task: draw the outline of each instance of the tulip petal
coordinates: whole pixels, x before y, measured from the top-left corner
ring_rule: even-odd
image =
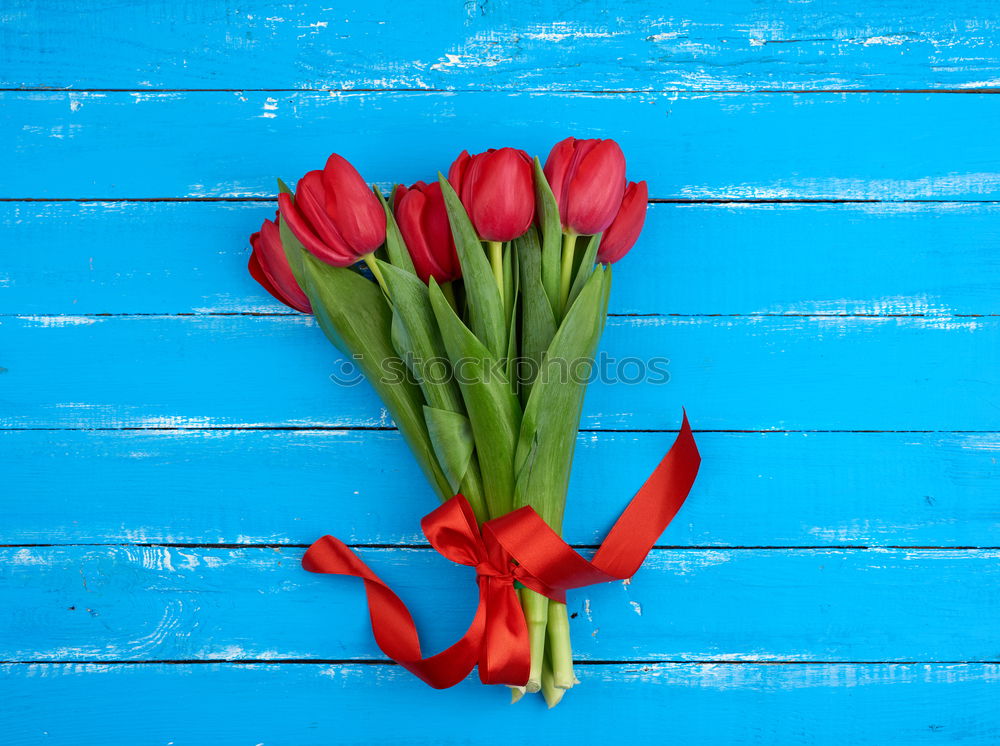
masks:
[[[562,212],[562,196],[564,195],[566,178],[575,148],[575,138],[569,137],[554,145],[545,163],[544,172],[556,201]]]
[[[296,237],[311,254],[320,258],[328,256],[330,252],[328,248],[316,235],[294,202],[291,195],[284,193],[278,195],[280,217],[285,221]]]
[[[577,234],[590,235],[603,232],[613,221],[621,204],[625,187],[625,159],[620,147],[614,140],[603,140],[587,147],[579,144],[570,168],[569,182],[563,197],[565,204],[561,209],[564,223]]]
[[[502,148],[495,151],[476,155],[467,170],[461,198],[480,237],[488,241],[509,241],[525,233],[534,218],[534,200],[533,169],[526,153],[510,148]]]
[[[630,183],[627,188],[618,213],[613,222],[603,234],[598,255],[598,262],[609,264],[619,261],[633,246],[637,240],[643,227],[648,207],[648,189],[646,181]]]
[[[453,281],[462,275],[441,188],[438,182],[425,187],[424,192],[426,201],[422,213],[421,224],[430,244],[434,258],[440,269],[440,274],[434,274],[439,283]]]
[[[248,261],[248,269],[252,277],[271,295],[277,300],[283,304],[289,306],[305,313],[311,313],[311,307],[308,306],[308,301],[304,308],[296,307],[272,282],[261,266],[258,254],[256,251],[252,252]]]
[[[297,185],[295,203],[302,215],[325,248],[323,253],[317,253],[310,247],[310,252],[333,266],[348,266],[357,261],[358,257],[341,235],[339,227],[331,217],[326,207],[327,199],[326,191],[320,171],[312,171],[303,176]]]
[[[337,154],[331,154],[322,173],[326,212],[338,229],[341,236],[354,254],[359,257],[372,252],[384,243],[386,226],[385,217],[382,207],[368,185],[354,167],[345,159]]]
[[[422,191],[411,189],[402,198],[396,211],[396,218],[417,274],[423,282],[427,282],[429,277],[438,275],[442,270],[434,260],[433,253],[426,233],[423,228],[422,219],[426,198]]]
[[[297,283],[282,246],[277,223],[267,220],[263,223],[254,252],[257,257],[260,268],[280,294],[279,298],[287,305],[306,313],[311,313],[311,306],[308,298]]]
[[[448,172],[448,180],[451,184],[454,190],[461,196],[463,182],[464,184],[465,173],[471,161],[471,157],[467,150],[463,150],[451,165]]]

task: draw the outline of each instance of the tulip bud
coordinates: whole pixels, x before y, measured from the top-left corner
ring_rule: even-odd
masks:
[[[615,217],[623,197],[625,185],[625,158],[616,141],[595,139],[579,140],[571,137],[557,143],[552,149],[543,169],[557,202],[564,232],[582,235],[592,235],[604,232]]]
[[[440,284],[461,278],[461,269],[440,184],[436,181],[429,185],[421,181],[408,188],[400,185],[395,192],[393,209],[400,230],[418,275],[426,284],[431,276]]]
[[[617,262],[632,248],[639,236],[645,220],[648,203],[648,190],[646,181],[637,183],[633,182],[628,184],[617,215],[611,224],[602,235],[598,253],[598,261],[607,264]]]
[[[534,219],[535,202],[532,160],[524,151],[507,147],[469,156],[468,151],[463,151],[449,169],[448,180],[459,196],[481,240],[497,242],[509,241],[524,234]]]
[[[311,313],[312,309],[308,298],[296,282],[281,242],[279,229],[276,221],[264,220],[260,231],[252,234],[249,240],[253,250],[249,259],[248,268],[254,279],[279,301],[303,313]]]
[[[294,202],[286,192],[279,195],[279,209],[282,217],[305,248],[316,257],[334,266],[348,266],[374,251],[385,242],[386,221],[384,211],[376,196],[349,162],[337,154],[332,154],[323,171],[310,171],[297,184]]]

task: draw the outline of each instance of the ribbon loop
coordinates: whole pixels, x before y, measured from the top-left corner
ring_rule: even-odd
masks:
[[[475,567],[488,560],[488,552],[481,536],[477,520],[468,502],[450,499],[421,519],[421,528],[430,545],[439,553],[455,563]]]
[[[461,639],[443,652],[423,659],[416,627],[404,603],[345,544],[330,536],[324,536],[308,549],[301,563],[310,572],[341,574],[363,579],[376,643],[385,654],[435,688],[447,688],[461,681],[478,662],[480,678],[484,683],[523,686],[528,679],[530,663],[527,626],[514,586],[514,580],[556,601],[565,602],[565,590],[632,577],[682,505],[694,482],[701,461],[685,412],[681,429],[673,446],[627,506],[590,562],[568,546],[529,505],[487,522],[480,529],[468,501],[458,494],[421,519],[422,529],[432,547],[455,563],[475,567],[480,598],[474,619]]]

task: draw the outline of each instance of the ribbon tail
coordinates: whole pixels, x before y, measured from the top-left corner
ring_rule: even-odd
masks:
[[[530,675],[530,650],[527,644],[528,632],[525,617],[512,581],[508,578],[480,577],[481,599],[480,608],[486,609],[486,623],[483,644],[479,662],[479,676],[483,684],[503,684],[513,686],[524,686]]]
[[[682,426],[675,443],[620,516],[590,562],[566,544],[529,505],[483,524],[483,535],[498,543],[519,562],[516,578],[525,585],[555,600],[563,601],[566,589],[629,578],[637,571],[656,542],[683,504],[693,485],[700,465],[700,456],[685,412]]]
[[[465,678],[476,664],[482,648],[487,622],[487,609],[483,594],[471,625],[461,639],[442,652],[428,658],[422,656],[417,630],[410,613],[402,601],[355,553],[334,536],[324,536],[309,547],[302,560],[303,568],[311,572],[346,575],[363,579],[374,637],[382,652],[434,688],[441,689],[451,687]]]

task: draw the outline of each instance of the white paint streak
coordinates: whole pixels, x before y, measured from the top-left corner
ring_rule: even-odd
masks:
[[[26,316],[21,317],[22,321],[32,323],[43,328],[57,328],[71,326],[87,326],[96,323],[97,319],[89,317],[77,316]]]
[[[263,113],[259,114],[259,118],[276,118],[276,112],[278,108],[278,100],[272,97],[267,97],[263,105]]]
[[[1000,190],[1000,172],[952,173],[907,179],[806,178],[802,179],[791,178],[785,181],[768,184],[688,185],[678,190],[678,197],[696,199],[707,198],[750,199],[799,199],[806,197],[821,199],[940,199],[979,196],[990,197]]]
[[[865,38],[862,42],[863,46],[884,45],[897,46],[902,44],[907,41],[908,37],[901,35],[887,35],[885,36],[876,36]]]
[[[647,36],[647,41],[656,42],[661,42],[668,41],[680,38],[684,36],[686,32],[684,31],[671,31],[667,32],[661,32],[648,37]]]
[[[993,433],[986,433],[984,434],[965,434],[958,438],[959,446],[964,449],[989,452],[1000,452],[1000,435]]]
[[[876,298],[860,299],[809,300],[760,309],[754,313],[785,314],[856,314],[861,313],[877,315],[921,314],[928,315],[953,315],[953,309],[939,302],[936,297],[925,294],[886,296]]]
[[[43,555],[29,548],[22,548],[17,551],[9,560],[11,564],[18,566],[44,566],[50,564]]]

